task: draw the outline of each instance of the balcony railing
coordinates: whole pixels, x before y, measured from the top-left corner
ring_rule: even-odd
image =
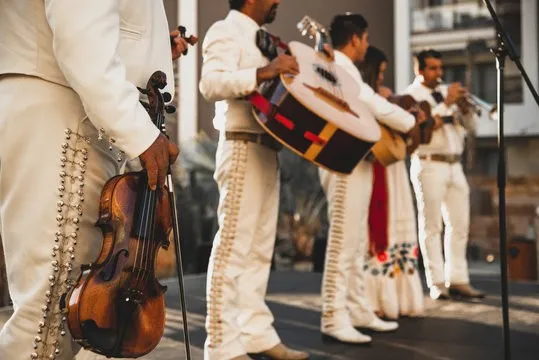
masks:
[[[475,28],[486,27],[492,25],[492,20],[488,11],[485,5],[477,1],[436,6],[412,10],[412,33],[421,33],[435,31],[440,31]]]

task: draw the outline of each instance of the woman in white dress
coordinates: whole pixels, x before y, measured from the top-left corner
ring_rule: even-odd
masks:
[[[424,294],[418,271],[418,244],[415,212],[409,179],[405,161],[401,161],[385,167],[375,161],[373,165],[373,189],[369,212],[369,247],[364,267],[365,285],[365,293],[378,315],[390,319],[396,319],[400,316],[422,316],[424,309]],[[358,65],[365,82],[381,95],[389,99],[393,94],[389,88],[382,86],[384,78],[384,73],[388,65],[387,58],[381,50],[371,46],[368,50],[364,61]]]

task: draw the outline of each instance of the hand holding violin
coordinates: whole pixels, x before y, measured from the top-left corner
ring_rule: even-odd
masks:
[[[162,134],[160,134],[149,148],[143,153],[139,157],[142,167],[147,170],[148,178],[148,183],[151,190],[156,190],[158,185],[160,189],[164,187],[167,174],[168,173],[169,165],[175,162],[180,152],[178,147],[166,137]]]

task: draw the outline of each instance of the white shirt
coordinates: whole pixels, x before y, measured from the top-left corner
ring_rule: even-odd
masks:
[[[263,56],[256,44],[256,32],[261,28],[253,19],[238,11],[232,9],[225,19],[217,22],[211,26],[206,35],[202,47],[203,60],[199,90],[206,100],[216,102],[215,111],[214,126],[217,130],[255,132],[260,133],[265,132],[254,118],[250,102],[239,98],[250,94],[257,89],[256,73],[258,68],[265,66],[270,62]]]
[[[159,132],[139,101],[139,93],[136,86],[145,87],[153,71],[160,70],[167,74],[168,86],[164,89],[172,94],[174,89],[171,48],[167,21],[162,0],[137,0],[135,4],[130,0],[0,0],[0,74],[21,74],[35,76],[73,89],[78,95],[89,119],[98,129],[103,128],[108,136],[115,139],[115,145],[131,158],[137,157],[153,143]],[[57,99],[60,107],[62,99]]]
[[[440,84],[434,90],[422,84],[422,76],[418,76],[414,81],[403,93],[411,95],[417,101],[427,101],[431,106],[431,111],[432,115],[447,116],[453,116],[457,118],[461,118],[465,127],[460,125],[446,124],[442,127],[434,131],[431,142],[428,144],[420,145],[416,152],[421,155],[436,154],[442,154],[447,155],[451,154],[461,155],[464,150],[464,144],[466,133],[466,129],[473,130],[476,124],[477,118],[472,110],[468,115],[464,116],[460,113],[458,106],[454,104],[448,107],[443,101],[438,105],[432,95],[433,90],[441,93],[445,100],[447,96],[448,88],[446,84]]]
[[[391,103],[377,93],[368,85],[364,82],[358,69],[351,59],[346,55],[338,50],[334,50],[336,64],[340,66],[349,73],[350,76],[359,84],[360,90],[359,100],[363,101],[378,121],[398,131],[405,133],[411,129],[415,124],[415,117],[400,107]]]

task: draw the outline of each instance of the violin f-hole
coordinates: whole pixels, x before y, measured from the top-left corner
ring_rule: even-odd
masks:
[[[121,249],[114,257],[111,262],[108,263],[105,267],[100,273],[102,280],[106,281],[110,281],[113,277],[116,271],[116,270],[120,255],[124,254],[126,258],[130,255],[127,249]]]

